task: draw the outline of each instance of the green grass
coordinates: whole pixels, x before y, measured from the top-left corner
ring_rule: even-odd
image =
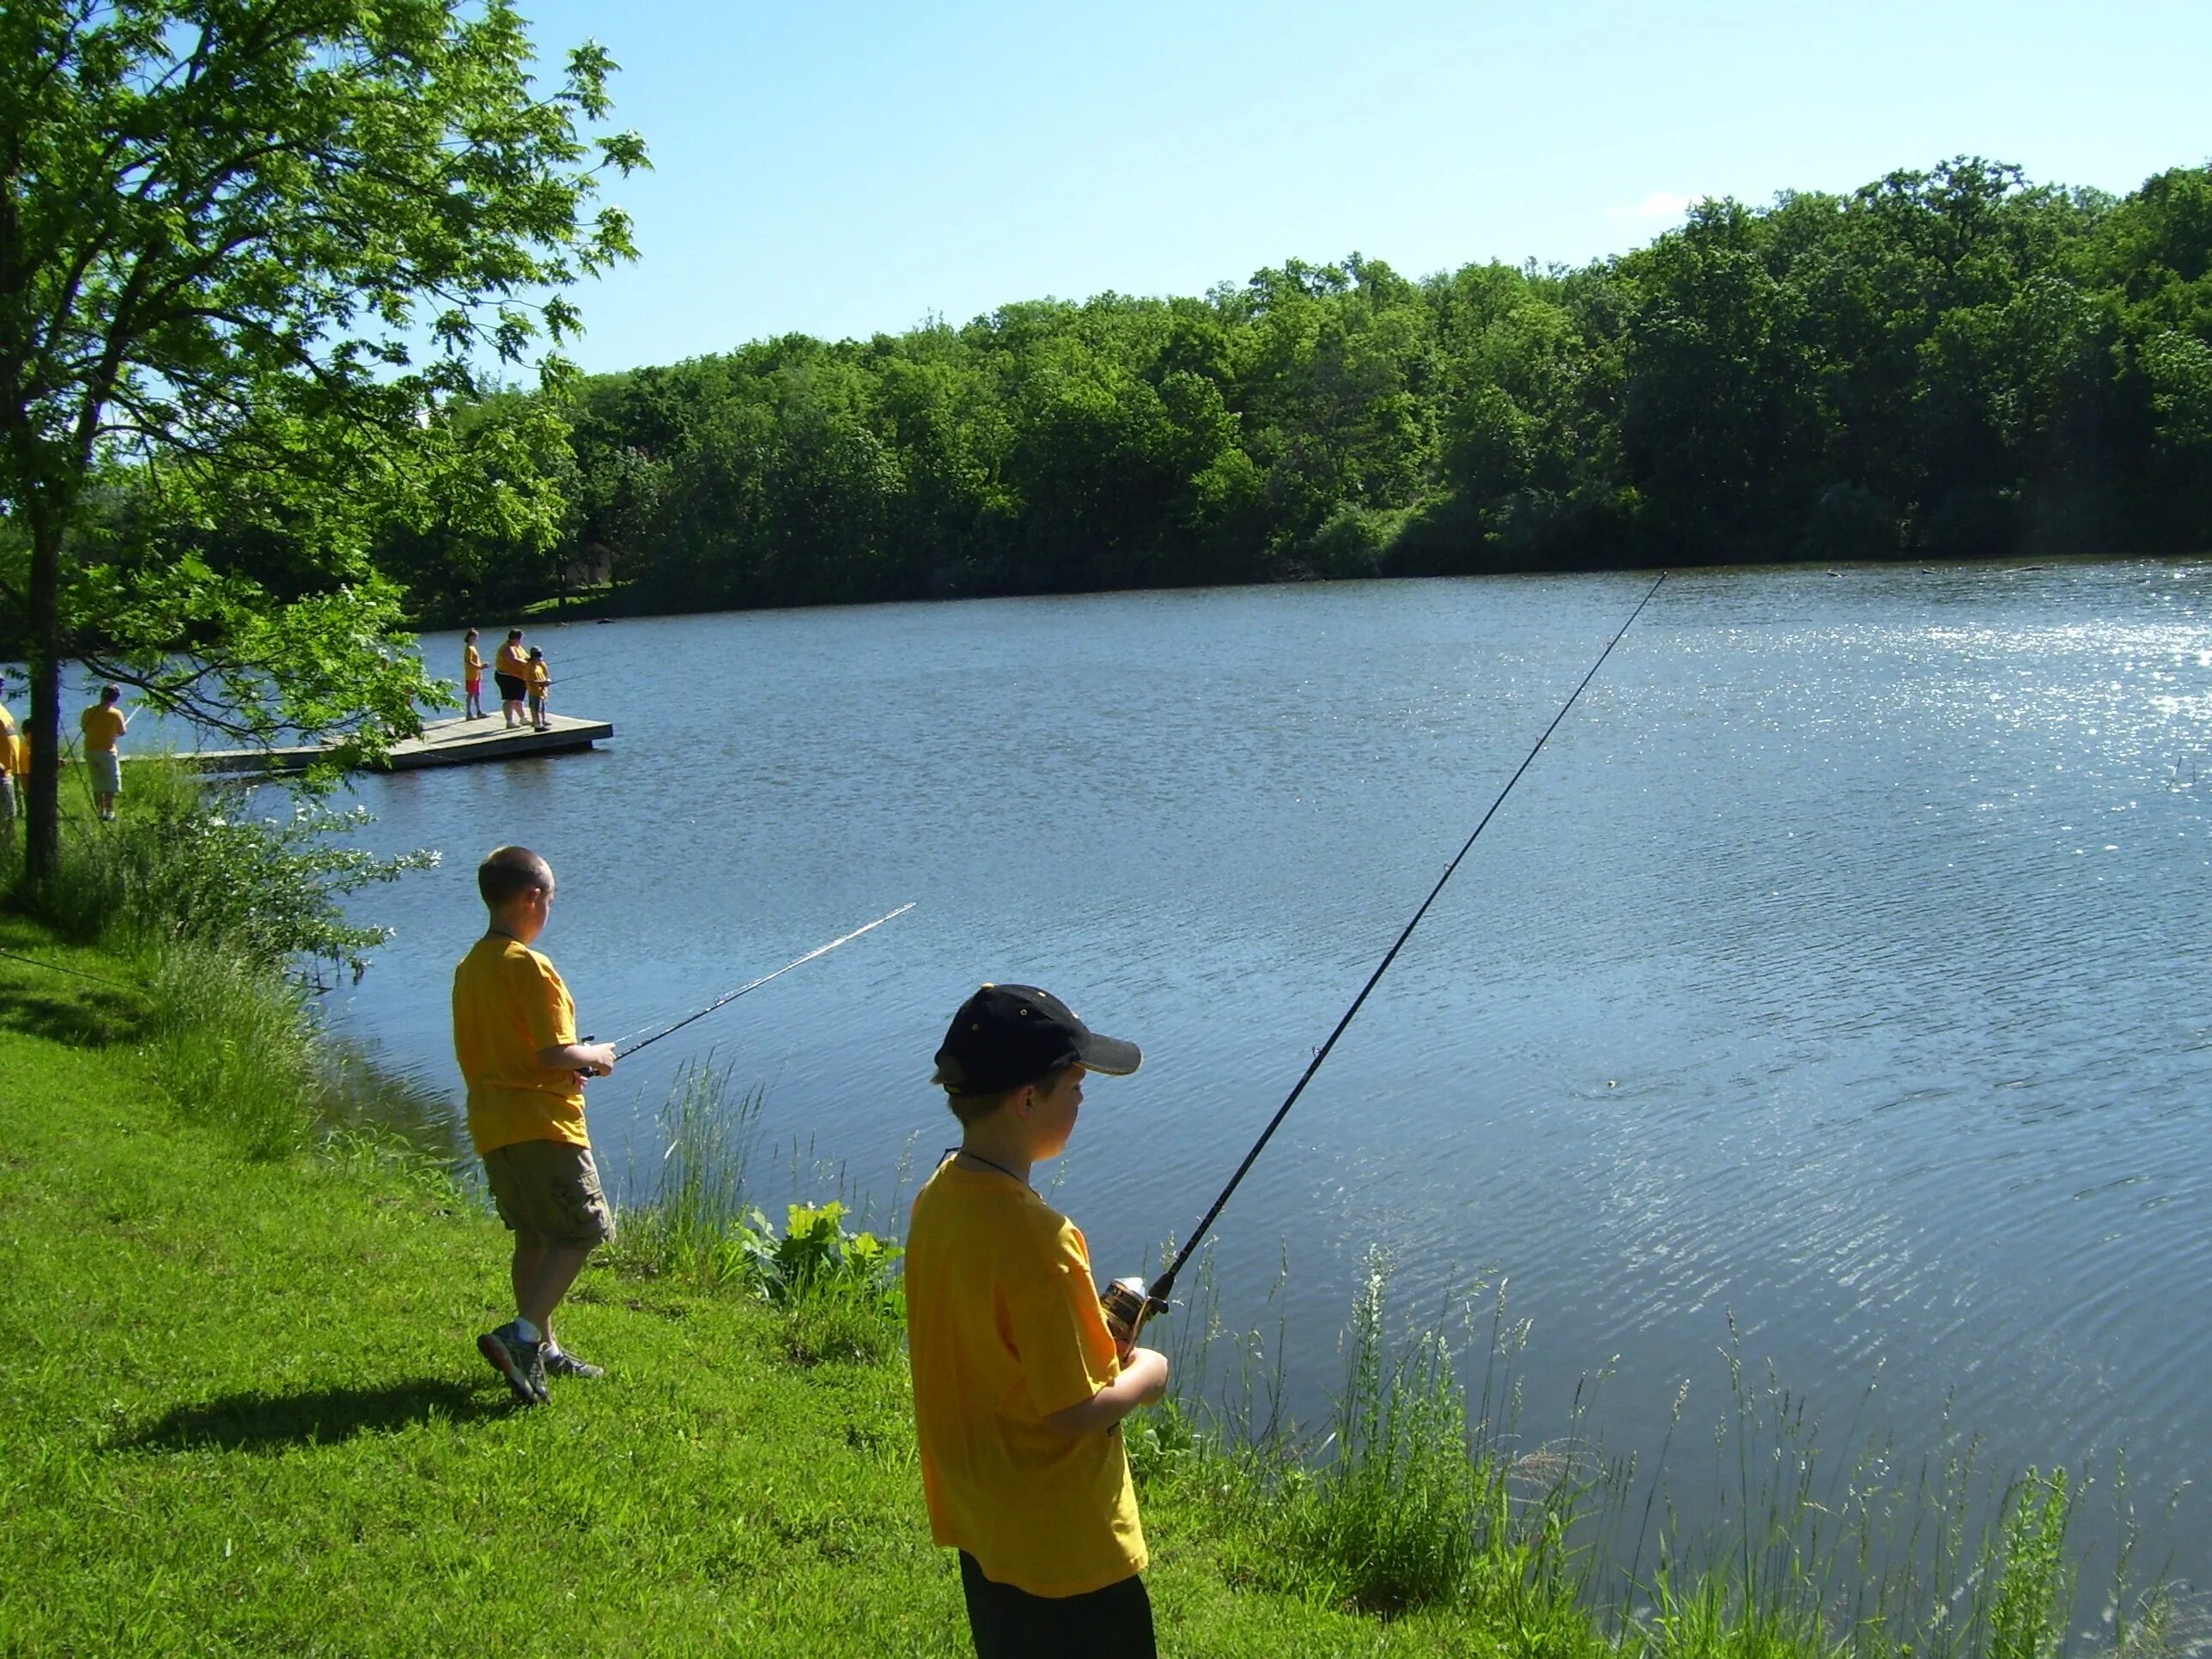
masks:
[[[0,1425],[0,1650],[14,1653],[704,1652],[814,1655],[833,1640],[858,1652],[948,1656],[967,1650],[953,1559],[927,1535],[902,1364],[792,1360],[779,1311],[752,1298],[591,1269],[561,1318],[564,1343],[611,1368],[605,1382],[562,1386],[550,1410],[519,1413],[471,1349],[473,1334],[502,1317],[505,1237],[470,1197],[418,1161],[358,1154],[242,1158],[232,1132],[167,1100],[155,1080],[150,1006],[130,994],[0,957],[0,1379],[9,1408]],[[1205,1505],[1170,1489],[1147,1498],[1163,1634],[1172,1652],[1428,1653],[1456,1621],[1383,1624],[1226,1582]],[[106,978],[124,970],[114,960],[27,935],[14,924],[9,947]]]
[[[516,1412],[471,1340],[505,1315],[506,1237],[469,1191],[382,1136],[325,1132],[272,1144],[194,1082],[252,1074],[179,1067],[177,997],[132,963],[0,919],[0,1653],[670,1653],[955,1655],[968,1651],[953,1561],[927,1534],[904,1370],[894,1344],[845,1341],[805,1297],[776,1306],[716,1243],[742,1212],[744,1122],[708,1073],[672,1104],[669,1206],[645,1237],[587,1271],[560,1319],[564,1343],[610,1368],[604,1382],[559,1384],[549,1410]],[[1553,1449],[1509,1455],[1510,1379],[1492,1376],[1470,1397],[1433,1337],[1388,1343],[1379,1277],[1355,1316],[1344,1400],[1327,1446],[1308,1446],[1267,1413],[1224,1437],[1188,1404],[1131,1420],[1164,1651],[1211,1656],[1459,1654],[1770,1659],[1913,1654],[2050,1659],[2065,1627],[2071,1489],[2062,1477],[2024,1476],[1990,1537],[1971,1539],[1948,1485],[1912,1510],[1893,1581],[1791,1461],[1792,1405],[1745,1387],[1741,1412],[1776,1474],[1745,1484],[1743,1534],[1687,1550],[1663,1526],[1642,1576],[1604,1536],[1622,1520],[1588,1459]],[[2127,1600],[2112,1646],[2148,1658],[2179,1645],[2169,1604]],[[1853,1574],[1877,1583],[1853,1621],[1838,1589]]]

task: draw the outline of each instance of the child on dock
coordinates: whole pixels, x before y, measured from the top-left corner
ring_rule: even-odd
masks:
[[[541,731],[550,729],[547,716],[547,702],[551,680],[550,669],[541,648],[532,647],[528,653],[526,679],[531,723],[534,729]]]
[[[477,648],[478,631],[472,627],[465,632],[464,642],[464,674],[466,719],[474,720],[485,718],[482,700],[482,681],[484,662]]]
[[[1136,1045],[1093,1034],[1062,1002],[1034,987],[986,984],[960,1008],[936,1057],[937,1076],[963,1134],[914,1200],[906,1258],[910,1357],[924,1492],[936,1542],[957,1548],[970,1632],[979,1659],[1045,1654],[1146,1659],[1156,1652],[1150,1603],[1139,1575],[1148,1561],[1119,1423],[1127,1414],[1164,1396],[1169,1371],[1164,1355],[1140,1347],[1121,1358],[1098,1301],[1083,1234],[1029,1187],[1031,1166],[1063,1152],[1074,1129],[1086,1071],[1126,1076],[1141,1064]]]
[[[487,931],[456,969],[452,991],[455,1050],[467,1087],[467,1122],[501,1219],[515,1236],[510,1273],[516,1317],[477,1338],[478,1349],[525,1406],[546,1402],[548,1375],[592,1378],[603,1371],[562,1350],[552,1331],[551,1316],[594,1248],[613,1237],[613,1216],[600,1187],[586,1127],[583,1074],[610,1076],[617,1062],[613,1046],[577,1041],[573,1000],[550,961],[531,947],[547,924],[555,892],[554,874],[545,860],[526,848],[495,848],[479,866],[477,884],[489,915]]]

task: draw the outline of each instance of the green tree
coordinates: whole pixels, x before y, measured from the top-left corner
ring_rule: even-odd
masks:
[[[581,135],[607,115],[611,58],[595,45],[575,50],[550,93],[532,90],[531,44],[517,11],[500,0],[12,0],[0,13],[0,501],[19,552],[0,564],[0,592],[33,667],[28,877],[47,879],[57,853],[60,671],[71,655],[130,672],[155,696],[264,733],[286,722],[326,728],[352,713],[370,746],[411,720],[420,665],[392,647],[397,597],[368,562],[369,523],[442,475],[437,462],[459,447],[444,406],[476,392],[472,362],[519,362],[578,326],[565,286],[634,253],[627,217],[612,206],[589,211],[599,175],[645,164],[635,134]],[[283,522],[315,556],[322,580],[290,604],[203,559],[119,557],[111,478],[173,525],[231,522],[234,485],[251,477],[250,507]]]

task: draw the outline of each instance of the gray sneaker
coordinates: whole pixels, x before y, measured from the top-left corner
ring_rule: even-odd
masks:
[[[560,1346],[556,1340],[550,1340],[541,1346],[544,1372],[549,1376],[559,1376],[585,1380],[594,1380],[605,1376],[604,1368],[579,1358]]]
[[[512,1321],[495,1329],[480,1335],[477,1341],[479,1352],[500,1373],[521,1403],[528,1407],[546,1403],[549,1397],[546,1384],[546,1365],[543,1343],[524,1341]]]

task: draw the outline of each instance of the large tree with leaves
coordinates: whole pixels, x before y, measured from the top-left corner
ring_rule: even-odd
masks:
[[[578,325],[565,287],[634,252],[625,216],[593,200],[599,179],[645,163],[635,135],[603,132],[611,60],[593,45],[572,52],[556,83],[538,87],[523,20],[499,0],[10,0],[0,11],[0,599],[32,666],[28,878],[46,879],[56,858],[62,666],[74,657],[133,680],[159,702],[258,737],[284,727],[345,732],[371,748],[411,721],[422,670],[395,642],[398,597],[367,559],[376,523],[418,510],[483,514],[506,534],[534,508],[530,489],[482,477],[446,412],[484,367],[523,363]],[[303,575],[282,592],[207,550],[247,524],[285,538]]]

